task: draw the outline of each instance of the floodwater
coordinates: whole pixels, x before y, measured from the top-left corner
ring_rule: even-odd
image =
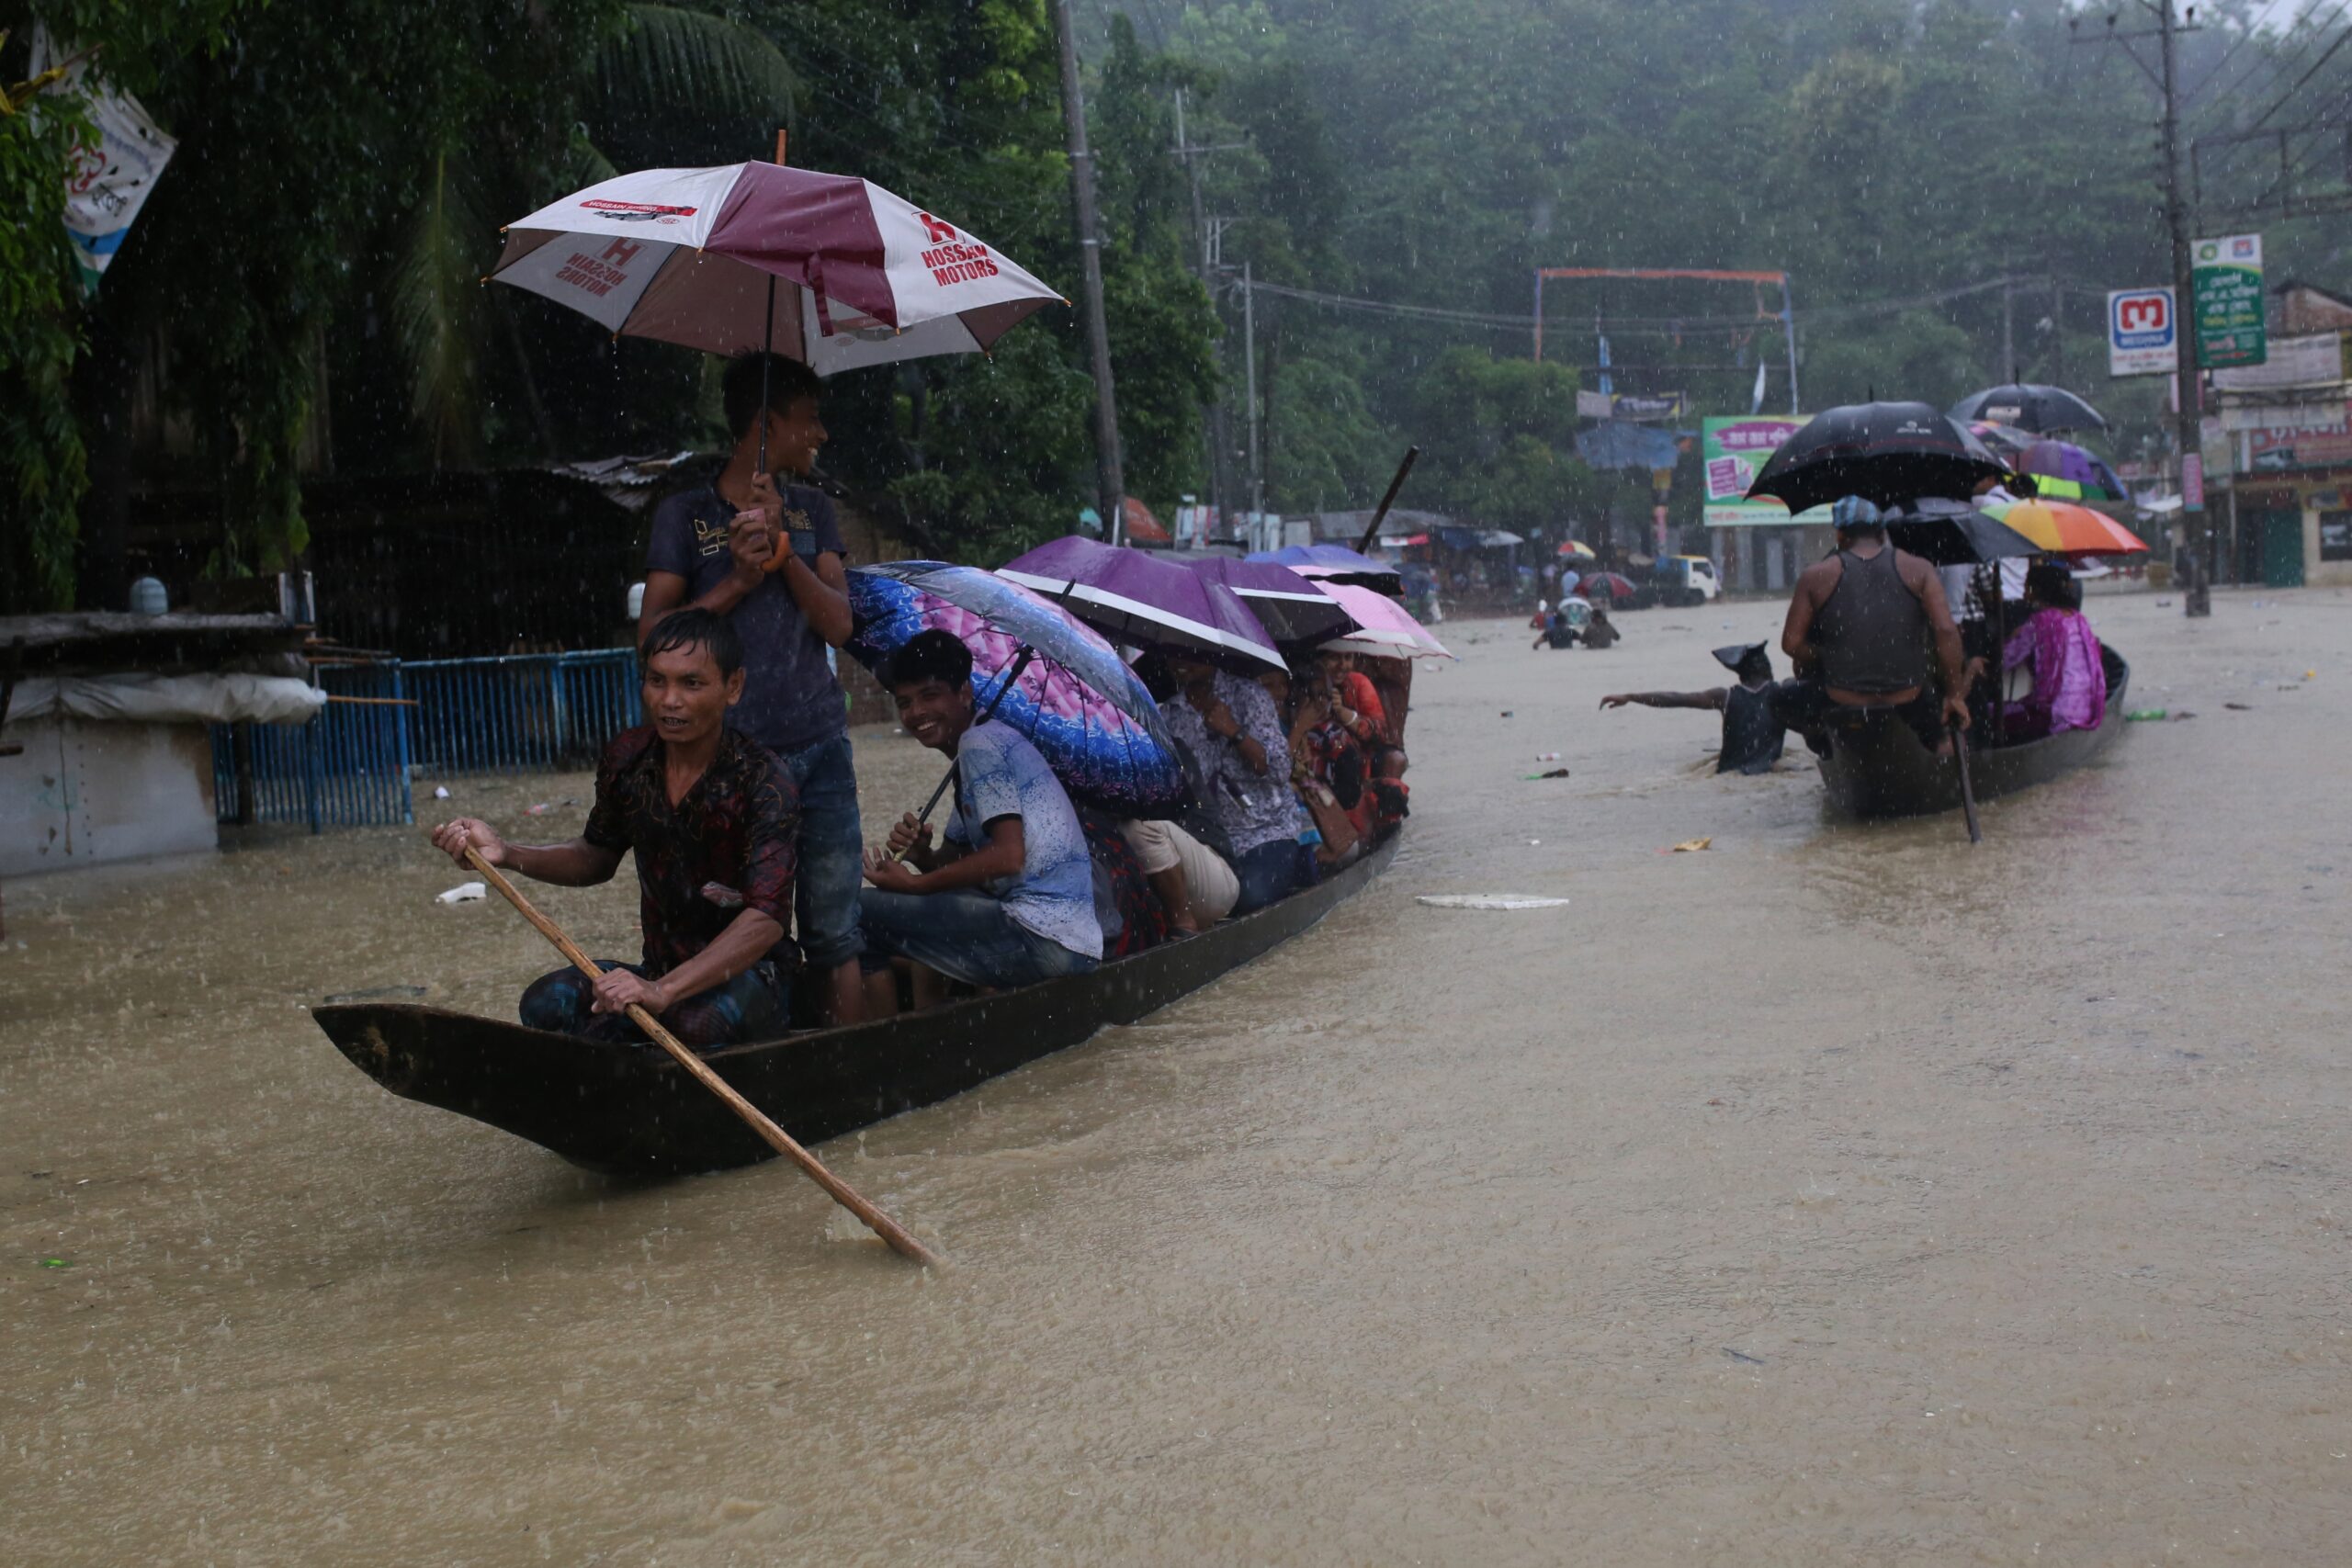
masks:
[[[2132,727],[2099,766],[1987,808],[1976,850],[1955,818],[1860,829],[1826,819],[1810,771],[1722,780],[1704,772],[1710,715],[1594,708],[1603,691],[1713,684],[1708,646],[1771,634],[1777,605],[1632,614],[1617,650],[1532,653],[1515,624],[1448,624],[1461,663],[1418,677],[1410,838],[1389,874],[1304,938],[1161,1015],[820,1154],[952,1258],[937,1274],[899,1262],[783,1164],[654,1186],[595,1179],[487,1127],[388,1097],[342,1061],[303,1011],[327,995],[396,987],[502,1017],[550,954],[503,904],[435,905],[458,876],[409,831],[270,837],[193,864],[12,883],[0,976],[0,1510],[14,1563],[2341,1563],[2352,1549],[2352,1196],[2344,1007],[2352,596],[2225,592],[2202,624],[2147,597],[2093,600],[2100,630],[2135,662],[2133,701],[2196,717]],[[886,730],[859,735],[871,815],[922,798],[933,759]],[[622,886],[542,895],[593,952],[628,952],[634,896]],[[460,787],[457,805],[523,829],[522,807],[586,794],[575,776]],[[1448,891],[1565,896],[1566,907],[1499,913],[1418,905]]]

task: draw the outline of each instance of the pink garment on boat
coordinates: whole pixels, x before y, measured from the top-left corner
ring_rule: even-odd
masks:
[[[2082,614],[2051,607],[2038,610],[2010,637],[2004,650],[2004,671],[2030,662],[2033,671],[2033,690],[2019,704],[2030,721],[2030,728],[2047,733],[2098,728],[2106,709],[2106,688],[2100,645]]]

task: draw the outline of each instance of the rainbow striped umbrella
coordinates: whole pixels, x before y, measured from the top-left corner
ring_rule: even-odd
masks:
[[[1979,509],[2052,554],[2077,556],[2143,553],[2150,547],[2130,530],[2100,512],[2074,502],[2038,499],[2009,502],[1979,502]]]

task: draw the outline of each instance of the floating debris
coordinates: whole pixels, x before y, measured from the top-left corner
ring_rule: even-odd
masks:
[[[1569,904],[1569,898],[1507,894],[1470,894],[1466,895],[1423,895],[1417,897],[1419,903],[1434,908],[1492,910],[1521,910],[1564,907]]]

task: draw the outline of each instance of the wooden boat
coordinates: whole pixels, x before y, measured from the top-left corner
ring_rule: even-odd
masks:
[[[1072,976],[889,1020],[722,1048],[706,1058],[731,1085],[805,1145],[816,1144],[955,1095],[1029,1062],[1082,1042],[1106,1024],[1129,1024],[1297,935],[1381,873],[1396,852],[1394,836],[1351,867],[1256,913]],[[537,1144],[585,1168],[616,1174],[668,1175],[731,1168],[775,1157],[767,1145],[655,1046],[599,1043],[414,1004],[322,1005],[312,1016],[352,1064],[396,1095],[471,1117]]]
[[[1962,803],[1957,768],[1950,758],[1938,758],[1893,709],[1859,708],[1834,711],[1828,724],[1830,752],[1816,759],[1832,807],[1849,816],[1869,818],[1935,814],[1959,808]],[[1972,787],[1980,801],[2042,784],[2084,763],[2109,743],[2124,724],[2129,666],[2112,649],[2101,648],[2108,691],[2104,720],[2098,729],[2069,731],[2040,739],[1998,746],[1971,745]]]

